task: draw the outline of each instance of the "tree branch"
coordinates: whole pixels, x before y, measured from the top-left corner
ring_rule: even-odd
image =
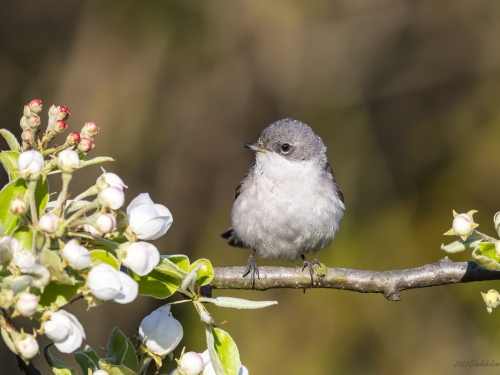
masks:
[[[436,263],[405,270],[381,271],[359,270],[340,268],[327,268],[322,276],[315,275],[314,285],[311,285],[310,273],[306,270],[302,272],[302,267],[260,267],[260,279],[256,279],[254,289],[261,291],[276,288],[294,288],[298,289],[319,288],[328,288],[354,291],[364,293],[382,293],[389,301],[397,301],[401,299],[400,293],[402,290],[438,286],[456,283],[465,283],[477,281],[500,280],[500,271],[490,271],[481,267],[474,262],[453,262],[446,257]],[[213,289],[251,289],[251,282],[249,277],[242,278],[245,267],[228,267],[226,268],[214,268],[215,276],[211,283]]]

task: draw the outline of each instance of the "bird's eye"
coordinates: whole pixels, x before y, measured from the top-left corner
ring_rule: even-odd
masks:
[[[286,143],[285,142],[282,146],[281,144],[281,151],[286,154],[290,152],[292,146],[290,144]]]

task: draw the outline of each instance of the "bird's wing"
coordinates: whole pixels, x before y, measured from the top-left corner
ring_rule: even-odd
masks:
[[[255,168],[255,160],[250,166],[245,176],[241,182],[238,185],[235,190],[235,200],[237,199],[241,192],[244,181],[252,175]]]
[[[325,172],[328,177],[333,183],[337,193],[342,202],[344,203],[344,196],[340,188],[336,182],[333,171],[329,163],[329,162],[326,163]]]

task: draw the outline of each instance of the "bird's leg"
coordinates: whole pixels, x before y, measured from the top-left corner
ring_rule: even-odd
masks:
[[[303,266],[302,271],[303,271],[307,268],[309,269],[311,280],[311,286],[314,286],[313,281],[314,270],[313,265],[317,264],[315,265],[321,266],[321,264],[315,257],[314,260],[311,262],[309,262],[304,255],[305,254],[301,254],[301,258],[303,261]]]
[[[254,249],[250,255],[247,263],[247,267],[242,277],[246,277],[249,273],[251,278],[252,289],[254,288],[255,280],[255,274],[260,279],[258,266],[256,261],[255,258],[256,250]]]

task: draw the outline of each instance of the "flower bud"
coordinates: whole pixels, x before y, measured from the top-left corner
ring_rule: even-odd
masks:
[[[486,293],[482,293],[481,291],[481,294],[486,305],[487,310],[490,314],[492,313],[492,309],[495,308],[500,305],[500,295],[496,290],[492,289],[491,289]]]
[[[143,319],[139,328],[139,336],[150,352],[162,356],[171,352],[177,347],[183,336],[183,330],[181,324],[170,314],[170,306],[162,306]]]
[[[76,132],[73,132],[69,134],[65,142],[71,146],[77,145],[80,141],[80,134]]]
[[[32,99],[28,105],[31,113],[37,114],[41,112],[42,110],[42,101],[38,99]]]
[[[181,358],[179,362],[179,367],[183,374],[188,375],[198,375],[202,372],[204,365],[203,360],[199,353],[193,352],[186,352]]]
[[[34,130],[38,127],[41,123],[40,117],[37,115],[32,115],[32,116],[28,118],[28,124],[31,129]]]
[[[123,188],[128,188],[128,186],[124,184],[124,183],[119,176],[113,173],[106,172],[99,177],[96,182],[96,185],[100,191],[108,187],[114,187],[118,188],[123,191]]]
[[[109,265],[104,263],[99,264],[99,265],[92,267],[87,277],[86,284],[90,291],[90,293],[100,300],[109,300],[116,296],[121,291],[121,282],[118,275],[118,271]]]
[[[90,265],[90,252],[86,248],[82,246],[75,240],[71,240],[67,243],[66,243],[62,250],[62,255],[70,267],[76,270],[82,270],[86,268]]]
[[[0,308],[7,309],[11,307],[13,305],[14,301],[14,291],[10,289],[4,289],[0,291]]]
[[[81,136],[80,141],[80,142],[77,147],[77,149],[79,152],[83,152],[85,153],[90,151],[93,147],[93,143],[92,138],[86,137]]]
[[[32,150],[27,151],[23,152],[19,155],[18,162],[19,172],[22,178],[32,180],[37,180],[43,170],[44,166],[44,158],[40,152]]]
[[[56,119],[59,120],[67,120],[70,114],[70,110],[68,107],[64,106],[60,106],[56,115]]]
[[[159,204],[155,204],[150,198],[148,193],[144,193],[138,195],[129,205],[127,208],[127,216],[131,230],[136,234],[137,238],[145,240],[154,240],[164,235],[171,225],[173,221],[170,211],[164,206]]]
[[[75,316],[63,310],[59,310],[58,312],[54,312],[50,314],[50,320],[45,321],[42,326],[43,329],[48,338],[52,340],[57,348],[64,353],[70,353],[77,349],[81,344],[85,335],[84,330],[82,326]]]
[[[125,197],[123,192],[121,189],[114,187],[109,187],[102,190],[98,195],[99,202],[102,206],[112,208],[110,209],[116,210],[122,207],[124,203]]]
[[[64,120],[57,120],[54,125],[53,129],[55,132],[56,133],[61,133],[66,129],[68,125],[67,124]]]
[[[452,229],[443,234],[448,235],[457,235],[461,237],[465,241],[469,235],[473,233],[475,228],[479,225],[473,222],[473,214],[478,211],[472,210],[466,213],[458,214],[454,211],[453,212],[454,217]]]
[[[109,375],[109,373],[107,371],[103,370],[98,370],[94,372],[93,371],[92,375]]]
[[[156,265],[158,265],[160,257],[159,253],[156,247],[150,243],[144,242],[136,242],[129,245],[126,249],[126,257],[122,261],[123,265],[124,265],[130,269],[135,273],[140,276],[144,276],[150,273]]]
[[[17,215],[19,215],[23,214],[27,212],[27,204],[23,199],[19,198],[16,198],[12,200],[10,204],[10,208],[11,212]]]
[[[58,156],[58,166],[60,170],[64,173],[71,173],[79,167],[80,160],[77,152],[70,149],[67,149],[60,152]]]
[[[93,224],[94,228],[98,230],[99,232],[104,233],[108,233],[114,230],[116,226],[116,220],[114,216],[110,214],[100,214],[96,216],[96,217]]]
[[[99,129],[98,125],[94,122],[87,122],[81,130],[81,135],[87,137],[91,137],[98,133]]]
[[[27,317],[32,316],[36,312],[38,305],[39,297],[31,293],[19,293],[16,305],[16,309],[22,316]]]
[[[98,236],[99,237],[103,235],[103,233],[98,230],[92,225],[88,224],[84,224],[83,226],[83,230],[89,233],[94,236]]]
[[[52,213],[47,213],[43,215],[42,215],[39,220],[39,229],[47,233],[54,233],[57,229],[59,221],[59,217]]]
[[[23,115],[29,118],[31,116],[31,112],[29,104],[26,104],[23,109]]]
[[[23,115],[20,121],[20,126],[22,130],[25,130],[30,129],[28,122],[28,117],[27,117]]]
[[[39,346],[35,338],[31,335],[26,334],[22,334],[19,338],[19,340],[15,340],[15,345],[21,357],[28,359],[33,358],[37,354],[39,350]]]
[[[23,141],[29,144],[30,143],[33,141],[33,133],[31,129],[29,128],[22,132],[21,137],[22,141]]]

